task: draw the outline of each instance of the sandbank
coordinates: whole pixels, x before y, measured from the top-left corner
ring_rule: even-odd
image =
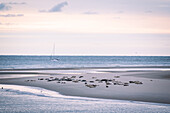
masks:
[[[5,76],[18,75],[22,74],[23,75],[31,75],[33,74],[37,76],[35,76],[27,77],[29,76],[24,77],[24,76],[17,78],[1,78],[0,80],[0,84],[10,84],[17,85],[30,86],[39,87],[58,92],[63,95],[73,96],[86,97],[96,98],[111,99],[123,100],[136,101],[148,102],[163,103],[170,104],[170,92],[169,88],[170,84],[170,71],[147,71],[143,72],[139,71],[129,72],[107,72],[95,73],[67,74],[62,74],[58,73],[54,74],[54,73],[50,74],[49,72],[30,70],[32,72],[21,72],[25,70],[23,70],[17,69],[19,70],[15,70],[15,72],[11,72],[11,70],[1,70],[0,75],[1,76]],[[64,77],[66,78],[70,78],[73,80],[68,81],[64,80],[60,80]],[[142,83],[142,84],[129,83],[131,82],[129,81],[138,81]],[[109,83],[106,81],[102,81],[100,80],[105,79],[110,80]],[[97,85],[94,87],[89,87],[86,85]],[[127,87],[126,85],[125,87],[124,83],[128,83]],[[115,84],[114,80],[117,83],[121,83],[119,84]],[[58,78],[55,80],[53,79]]]

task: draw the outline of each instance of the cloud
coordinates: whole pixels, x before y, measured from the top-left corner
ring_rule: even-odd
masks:
[[[60,3],[54,6],[54,7],[47,11],[45,10],[40,10],[40,12],[61,12],[63,7],[69,4],[65,1],[65,2]]]
[[[0,15],[0,17],[21,17],[25,15],[22,14],[8,14],[4,15]]]
[[[0,23],[0,25],[8,25],[6,26],[13,25],[17,25],[13,23]]]
[[[10,10],[11,8],[11,7],[3,3],[0,3],[0,11]]]
[[[95,14],[99,14],[97,12],[87,11],[89,12],[85,12],[82,14],[94,15]]]
[[[61,12],[63,7],[69,4],[67,2],[63,2],[61,3],[60,3],[55,6],[48,11],[51,12]]]
[[[121,18],[119,17],[113,17],[113,19],[117,19],[117,20]]]
[[[144,12],[146,13],[152,13],[152,11],[150,10],[146,11]]]
[[[125,12],[121,10],[117,12],[117,13],[121,14]]]
[[[162,5],[158,5],[157,7],[164,8],[170,8],[170,5],[168,4],[160,4]]]
[[[49,11],[43,10],[39,10],[39,12],[47,12]]]
[[[7,4],[14,5],[25,5],[27,3],[25,2],[20,2],[22,3],[14,2],[10,2]]]

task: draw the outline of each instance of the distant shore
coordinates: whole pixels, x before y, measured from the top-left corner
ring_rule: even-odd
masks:
[[[71,96],[90,97],[94,98],[115,99],[120,100],[139,101],[148,102],[163,103],[170,104],[170,92],[169,88],[170,84],[170,71],[162,71],[158,70],[154,71],[126,71],[119,72],[113,71],[104,71],[98,70],[98,73],[82,73],[76,74],[72,73],[56,73],[60,70],[75,70],[75,68],[61,68],[56,70],[50,69],[51,70],[55,71],[55,73],[47,72],[43,70],[48,70],[50,68],[42,69],[38,68],[33,70],[29,69],[5,69],[7,70],[1,69],[0,72],[0,84],[8,84],[28,86],[32,86],[39,87],[58,92],[61,94]],[[104,69],[96,67],[94,68],[76,68],[77,70],[82,69],[80,70],[91,69]],[[22,77],[15,78],[16,74],[17,76],[21,75],[27,75],[26,77],[22,76]],[[4,78],[2,77],[14,76],[15,77],[10,78]],[[137,68],[145,68],[140,66]],[[37,75],[33,76],[29,77],[29,75]],[[163,67],[168,69],[168,66]],[[151,65],[150,68],[154,68]],[[103,68],[106,69],[111,69],[109,68]],[[126,67],[121,67],[124,68]]]

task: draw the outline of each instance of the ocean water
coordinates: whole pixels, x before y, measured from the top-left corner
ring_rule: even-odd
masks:
[[[65,96],[53,91],[46,90],[41,88],[11,85],[0,84],[0,113],[28,112],[30,113],[34,112],[39,113],[50,112],[65,113],[69,112],[76,113],[107,113],[113,112],[114,113],[170,113],[170,104],[150,103],[145,102],[127,101],[119,100],[99,99],[91,98],[77,97]],[[163,70],[162,66],[169,67],[165,70],[168,70],[170,65],[170,56],[56,56],[54,57],[60,60],[56,61],[52,61],[49,56],[0,56],[0,65],[1,73],[0,78],[10,78],[12,75],[12,78],[24,77],[24,74],[7,74],[3,75],[3,69],[24,69],[45,68],[70,68],[93,67],[124,67],[122,66],[128,67],[122,69],[116,68],[113,69],[101,68],[100,71],[109,71],[139,70],[142,68],[132,68],[126,69],[131,66],[151,66],[152,68],[143,69],[146,70],[150,69],[154,70],[159,68],[153,68],[156,66],[160,66],[159,69]],[[87,73],[87,70],[48,70],[42,71],[40,72],[61,73]],[[99,69],[88,70],[88,72],[99,72]],[[27,74],[27,76],[31,76],[31,74]]]
[[[145,102],[128,101],[118,100],[98,99],[94,98],[74,97],[61,95],[56,92],[50,91],[45,89],[34,87],[23,86],[11,85],[4,85],[0,84],[0,87],[2,87],[5,89],[0,89],[0,113],[12,113],[17,112],[42,113],[46,112],[50,113],[51,112],[62,113],[66,113],[70,112],[75,113],[123,113],[170,113],[170,105],[168,104],[151,103]]]
[[[66,68],[85,67],[112,67],[131,66],[170,66],[170,56],[55,56],[52,58],[56,58],[60,60],[56,61],[54,61],[50,60],[51,56],[0,56],[0,69],[9,69],[28,68]]]

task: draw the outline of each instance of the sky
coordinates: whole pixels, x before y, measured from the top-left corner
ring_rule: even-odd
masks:
[[[42,0],[0,0],[0,55],[50,55],[52,52],[54,44],[55,44],[56,55],[108,55],[147,56],[170,56],[170,0]]]

